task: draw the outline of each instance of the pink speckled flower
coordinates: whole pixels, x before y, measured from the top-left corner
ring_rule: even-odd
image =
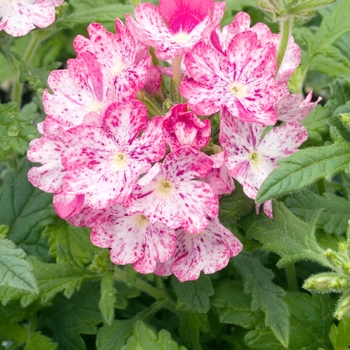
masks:
[[[184,146],[166,157],[163,163],[156,163],[153,167],[151,171],[138,181],[138,185],[134,189],[127,203],[128,211],[131,214],[139,212],[147,217],[152,224],[159,221],[164,223],[174,229],[181,227],[190,232],[195,233],[199,232],[207,226],[208,218],[216,217],[218,212],[218,199],[212,188],[208,184],[194,179],[204,177],[209,172],[212,166],[212,160],[202,152],[195,150],[188,146]]]
[[[122,98],[134,97],[137,91],[143,88],[147,80],[147,76],[151,61],[151,56],[147,53],[140,54],[137,50],[138,49],[136,41],[130,32],[120,20],[116,18],[116,27],[117,33],[113,34],[107,31],[101,24],[95,23],[90,24],[88,28],[89,38],[78,35],[74,41],[74,47],[78,56],[84,53],[88,53],[97,59],[98,62],[106,69],[107,69],[113,78],[117,97]],[[147,51],[146,46],[140,50]],[[137,55],[140,56],[139,60],[135,60]]]
[[[183,146],[187,145],[193,147],[191,148],[199,149],[207,145],[210,138],[211,128],[209,120],[201,120],[192,112],[187,110],[187,104],[177,104],[171,108],[169,112],[166,115],[163,124],[167,142],[170,146],[173,152]]]
[[[184,79],[180,86],[180,93],[188,100],[188,104],[193,111],[200,115],[210,115],[219,111],[225,106],[233,116],[244,121],[273,125],[277,120],[275,105],[278,96],[277,85],[274,79],[276,68],[276,47],[272,44],[268,44],[263,47],[259,44],[257,34],[247,30],[233,37],[227,49],[226,55],[223,55],[211,45],[207,45],[201,42],[190,52],[186,54],[184,60],[189,77]]]
[[[104,116],[101,127],[85,124],[68,130],[64,136],[67,147],[62,156],[62,163],[67,172],[65,176],[63,190],[70,194],[85,194],[85,204],[95,209],[101,209],[116,202],[123,202],[130,193],[140,174],[148,171],[151,167],[150,163],[157,161],[163,157],[166,150],[162,130],[162,117],[154,118],[149,122],[146,108],[140,101],[126,101],[114,103],[108,107]],[[137,137],[142,130],[142,136]]]
[[[135,10],[135,15],[136,21],[129,15],[126,16],[126,22],[132,33],[144,44],[155,47],[157,57],[166,60],[181,57],[184,53],[189,51],[196,43],[200,41],[207,32],[210,32],[218,26],[224,11],[225,3],[221,2],[214,4],[213,0],[198,1],[188,0],[174,1],[176,0],[160,0],[159,8],[151,4],[145,3],[140,4]],[[164,22],[164,19],[168,23],[168,27]]]
[[[112,82],[112,77],[105,70],[104,73],[100,64],[89,54],[84,53],[80,58],[68,60],[68,69],[62,70],[56,70],[51,72],[48,79],[48,84],[53,92],[53,95],[46,89],[43,95],[44,112],[66,129],[82,124],[84,118],[88,113],[94,111],[102,115],[107,105],[115,100],[115,91]]]
[[[255,123],[245,123],[230,115],[226,109],[221,112],[220,138],[220,142],[225,154],[225,163],[230,173],[236,180],[242,184],[245,194],[254,200],[262,183],[273,170],[278,167],[278,159],[286,157],[297,151],[299,146],[307,140],[308,134],[306,128],[299,123],[291,122],[275,128],[269,131],[261,141],[261,136],[266,126]]]
[[[135,270],[142,273],[153,273],[157,263],[163,263],[171,257],[175,248],[176,235],[174,230],[159,222],[151,224],[146,217],[138,213],[128,216],[123,205],[114,205],[99,211],[89,209],[85,211],[86,220],[92,228],[91,237],[92,243],[101,248],[111,248],[110,254],[112,262],[116,264],[132,264]]]
[[[218,219],[209,220],[207,227],[202,231],[196,234],[189,233],[182,229],[177,230],[176,247],[173,257],[168,261],[162,264],[158,263],[154,272],[162,276],[174,273],[181,282],[198,279],[201,271],[207,274],[213,273],[222,269],[228,264],[230,258],[237,255],[242,250],[242,244],[230,231],[220,224]]]
[[[55,8],[63,3],[65,1],[63,0],[3,0],[0,3],[0,30],[4,30],[9,34],[13,36],[22,36],[27,34],[28,32],[36,27],[44,28],[52,24],[55,19]]]

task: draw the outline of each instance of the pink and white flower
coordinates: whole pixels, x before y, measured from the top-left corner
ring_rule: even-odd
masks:
[[[152,224],[159,221],[174,229],[182,227],[189,232],[193,233],[197,233],[204,229],[208,223],[208,218],[213,218],[217,216],[218,212],[218,199],[212,188],[206,183],[194,179],[206,176],[212,166],[212,160],[203,153],[187,146],[184,146],[166,157],[163,163],[156,163],[153,167],[151,171],[138,181],[138,185],[134,189],[127,203],[127,207],[128,213],[133,214],[139,212],[146,216]]]
[[[113,34],[109,32],[100,24],[96,23],[90,24],[88,28],[89,38],[78,35],[74,41],[74,48],[78,56],[87,53],[91,55],[106,69],[113,78],[115,87],[116,94],[118,99],[131,97],[134,98],[137,91],[141,90],[144,86],[146,82],[149,68],[151,63],[151,57],[148,53],[146,47],[141,47],[142,53],[138,52],[139,48],[133,36],[125,25],[118,19],[115,21],[117,33]],[[140,58],[137,60],[137,55]]]
[[[2,0],[0,3],[0,29],[5,31],[12,36],[23,36],[36,27],[44,28],[52,24],[55,20],[55,8],[63,3],[65,0],[33,0],[29,1],[25,0]]]
[[[296,152],[301,144],[307,140],[308,134],[306,128],[299,123],[291,122],[275,128],[269,131],[261,141],[261,137],[266,126],[255,123],[245,123],[229,114],[226,108],[221,112],[220,142],[225,154],[225,163],[231,176],[242,184],[245,194],[250,198],[255,199],[259,189],[262,183],[273,170],[278,167],[278,159],[286,157]]]
[[[106,111],[100,128],[94,125],[82,125],[68,130],[64,135],[67,148],[62,155],[62,163],[67,172],[65,176],[63,190],[69,194],[85,194],[85,204],[95,209],[102,209],[111,204],[123,202],[129,195],[139,176],[150,169],[150,163],[157,161],[163,157],[166,150],[162,132],[162,117],[154,118],[149,122],[146,108],[140,101],[125,101],[113,103]],[[137,137],[142,130],[142,136]]]
[[[243,121],[273,125],[277,120],[277,115],[274,107],[278,97],[277,84],[274,79],[276,68],[276,47],[272,44],[268,44],[263,47],[259,44],[257,34],[247,30],[233,37],[227,49],[226,57],[212,46],[202,43],[197,44],[193,50],[185,55],[184,60],[189,77],[185,77],[179,88],[182,95],[188,100],[188,104],[193,111],[200,115],[210,115],[217,112],[226,107],[232,115]]]
[[[92,243],[101,248],[110,248],[111,261],[116,264],[132,264],[136,271],[143,273],[153,273],[157,263],[163,263],[171,257],[175,249],[175,244],[176,236],[175,231],[164,224],[159,222],[151,224],[145,216],[138,213],[131,215],[127,214],[123,205],[114,205],[100,211],[92,210],[86,210],[85,215],[92,228],[91,237]]]
[[[224,268],[228,263],[230,258],[238,254],[242,248],[242,244],[230,231],[220,224],[218,219],[210,220],[206,228],[200,232],[195,234],[189,233],[182,229],[177,230],[176,247],[173,257],[168,261],[162,264],[158,263],[154,273],[164,276],[174,273],[181,282],[198,279],[201,271],[207,274],[211,274]]]
[[[161,0],[158,7],[148,3],[143,3],[136,7],[135,12],[136,21],[127,13],[126,20],[127,25],[138,40],[149,46],[153,46],[156,50],[157,57],[164,60],[172,59],[183,56],[184,53],[189,51],[192,47],[202,39],[205,34],[214,30],[219,24],[224,12],[225,6],[223,2],[216,3],[212,0],[207,0],[200,3],[192,0],[170,1]],[[167,27],[163,21],[169,22]]]
[[[198,150],[203,147],[209,142],[211,131],[210,120],[200,120],[192,111],[188,111],[186,104],[177,104],[171,108],[169,112],[166,115],[163,124],[167,142],[173,152],[183,146],[190,146]]]

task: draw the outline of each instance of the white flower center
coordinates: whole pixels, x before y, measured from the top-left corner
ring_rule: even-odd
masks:
[[[188,38],[188,34],[184,32],[180,32],[178,33],[173,36],[173,40],[177,43],[179,44],[183,44],[187,42]]]
[[[157,193],[165,197],[169,197],[173,193],[174,185],[170,181],[166,179],[162,179],[162,180],[158,182],[156,189]]]
[[[247,87],[236,82],[235,82],[230,86],[230,90],[232,94],[236,97],[242,98],[246,97],[246,93]]]
[[[95,112],[99,114],[100,114],[101,106],[101,102],[96,101],[96,102],[91,105],[89,109],[91,110],[89,111]]]
[[[140,227],[144,227],[144,226],[148,225],[149,222],[146,216],[139,214],[137,214],[134,216],[136,224]]]
[[[128,158],[127,157],[124,153],[118,152],[116,152],[113,157],[112,162],[114,166],[117,170],[122,170],[126,166]]]
[[[111,66],[111,70],[112,74],[114,77],[118,75],[126,68],[123,62],[122,61],[118,61],[112,68]]]

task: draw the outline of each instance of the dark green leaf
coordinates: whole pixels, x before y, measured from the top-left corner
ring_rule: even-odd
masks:
[[[112,273],[107,273],[109,274],[104,275],[101,282],[101,297],[99,303],[99,307],[103,317],[104,321],[109,325],[111,324],[114,318],[114,311],[116,304],[116,294],[117,294],[112,277]]]
[[[7,316],[1,311],[0,312],[0,340],[5,341],[11,340],[15,341],[19,344],[23,343],[26,339],[27,337],[27,333],[23,325],[19,325],[18,323],[11,322]]]
[[[213,295],[214,292],[211,280],[207,275],[201,274],[200,279],[193,281],[188,281],[181,283],[176,277],[172,278],[172,284],[176,295],[178,299],[177,304],[177,309],[184,311],[190,311],[200,313],[207,313],[210,307],[210,302],[209,297]]]
[[[31,334],[26,343],[24,350],[55,350],[58,348],[58,344],[53,342],[49,337],[43,335],[39,332],[36,332]]]
[[[45,226],[50,223],[55,215],[51,205],[52,195],[45,193],[40,190],[33,187],[27,180],[27,174],[31,164],[24,158],[20,164],[18,170],[11,170],[6,173],[3,180],[3,185],[0,194],[0,206],[2,209],[0,212],[0,224],[6,224],[9,228],[8,238],[18,245],[28,254],[36,255],[44,259],[48,259],[48,250],[47,241],[41,238],[41,234]]]
[[[33,268],[30,263],[26,259],[26,255],[24,251],[20,248],[16,248],[13,242],[7,239],[0,239],[0,286],[8,286],[13,288],[27,291],[37,293],[38,289],[35,277],[33,273]]]
[[[329,266],[328,261],[321,255],[323,251],[316,240],[315,233],[315,223],[308,224],[298,218],[293,214],[281,203],[274,201],[273,206],[273,212],[274,218],[270,219],[265,215],[251,215],[239,222],[246,230],[248,237],[255,239],[263,243],[263,249],[277,253],[281,258],[277,265],[279,267],[283,267],[293,262],[301,260],[309,260],[317,262],[324,266]]]
[[[179,321],[178,328],[180,336],[183,342],[188,349],[189,350],[203,350],[200,342],[200,330],[201,318],[207,315],[196,314],[187,312],[179,312]]]
[[[242,278],[244,283],[244,292],[252,294],[252,302],[251,307],[252,311],[262,310],[265,314],[265,325],[271,328],[276,337],[283,346],[288,346],[289,340],[289,313],[288,306],[284,299],[285,293],[283,289],[277,286],[271,281],[274,277],[272,271],[263,266],[260,261],[251,254],[242,254],[235,257],[232,261]]]

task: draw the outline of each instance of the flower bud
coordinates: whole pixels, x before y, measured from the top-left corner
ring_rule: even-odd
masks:
[[[321,292],[342,292],[350,288],[350,283],[349,279],[336,273],[323,273],[312,276],[305,281],[303,288],[310,290],[308,291]]]
[[[335,317],[339,320],[346,316],[349,316],[350,312],[350,292],[346,292],[348,293],[344,293],[339,300],[334,313],[334,317]]]

